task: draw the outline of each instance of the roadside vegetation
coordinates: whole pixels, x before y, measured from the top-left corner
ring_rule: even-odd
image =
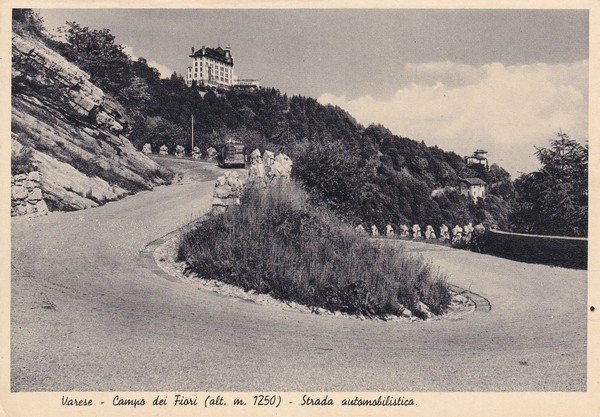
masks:
[[[178,255],[179,259],[187,261],[191,269],[201,277],[221,280],[246,289],[268,294],[278,299],[298,302],[311,307],[321,307],[329,310],[369,316],[384,316],[388,314],[400,314],[405,306],[419,316],[417,304],[422,301],[433,313],[442,314],[450,302],[445,276],[420,259],[394,248],[382,246],[343,223],[329,209],[309,203],[309,196],[295,181],[263,189],[247,187],[242,198],[242,204],[229,209],[226,213],[210,218],[182,235]]]

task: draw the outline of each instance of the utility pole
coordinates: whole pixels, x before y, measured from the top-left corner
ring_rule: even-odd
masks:
[[[191,120],[191,151],[193,154],[194,142],[194,116],[192,113]]]

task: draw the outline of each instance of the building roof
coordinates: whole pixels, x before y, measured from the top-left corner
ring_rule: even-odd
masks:
[[[479,178],[463,178],[459,180],[470,185],[487,185],[487,183],[483,180]]]
[[[193,58],[206,56],[222,62],[229,65],[233,65],[233,59],[231,55],[227,56],[227,51],[223,49],[219,45],[219,47],[213,49],[213,48],[202,47],[202,48],[194,52],[189,56]]]
[[[473,159],[482,160],[486,160],[487,158],[481,155],[475,154],[470,156],[469,156],[465,159]]]

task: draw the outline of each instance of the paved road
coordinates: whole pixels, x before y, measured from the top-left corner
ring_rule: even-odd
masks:
[[[69,213],[55,213],[34,220],[16,219],[12,220],[12,389],[16,391],[119,390],[154,391],[242,391],[246,390],[317,391],[418,391],[493,391],[586,390],[586,272],[522,263],[431,245],[407,243],[410,250],[423,254],[451,276],[450,281],[487,297],[493,306],[489,313],[475,312],[464,319],[409,323],[364,321],[292,312],[221,296],[157,275],[141,262],[139,252],[145,245],[208,210],[216,170],[197,163],[180,162],[180,168],[194,176],[183,184],[159,188],[93,209]]]

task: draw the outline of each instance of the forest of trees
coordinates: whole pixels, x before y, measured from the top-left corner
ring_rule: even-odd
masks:
[[[587,151],[584,159],[575,141],[563,138],[563,145],[569,148],[569,163],[585,165],[585,185],[582,168],[555,167],[556,142],[548,150],[540,149],[537,154],[544,167],[540,172],[523,176],[513,183],[508,172],[494,163],[489,169],[469,169],[460,155],[393,134],[381,125],[362,126],[349,114],[338,107],[321,105],[313,98],[298,96],[289,97],[276,89],[209,91],[202,96],[196,87],[188,88],[182,76],[174,74],[166,80],[142,58],[132,61],[108,29],[94,30],[69,21],[62,29],[66,41],[58,41],[44,35],[46,43],[89,73],[93,82],[121,103],[128,111],[128,137],[140,150],[144,143],[150,143],[155,153],[163,143],[172,151],[180,144],[190,153],[191,120],[194,115],[196,143],[202,150],[223,143],[227,137],[237,138],[250,148],[268,149],[288,153],[294,161],[293,175],[300,180],[313,196],[326,202],[328,206],[352,224],[376,225],[380,227],[417,223],[424,225],[482,223],[486,226],[509,230],[554,234],[583,235],[587,234]],[[479,177],[488,183],[488,198],[474,202],[454,189],[464,177]],[[33,12],[22,12],[14,17],[38,30],[41,23]],[[544,217],[564,226],[544,229],[540,224]],[[431,193],[443,187],[445,192]],[[561,213],[567,203],[568,213]]]

